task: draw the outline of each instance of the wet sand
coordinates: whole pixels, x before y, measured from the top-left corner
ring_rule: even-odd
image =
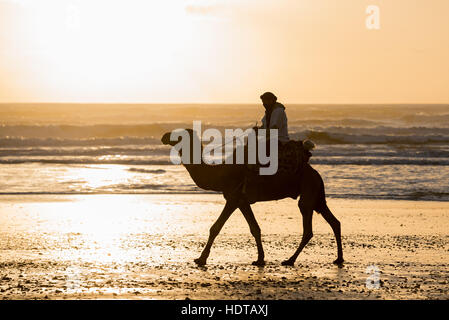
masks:
[[[336,246],[331,229],[320,215],[313,214],[314,236],[299,257],[294,267],[280,266],[281,261],[289,257],[299,244],[302,232],[302,220],[296,203],[293,199],[255,204],[253,209],[262,231],[267,264],[264,268],[252,266],[250,262],[256,259],[256,247],[242,214],[235,211],[214,243],[207,267],[197,267],[194,263],[207,239],[209,229],[221,211],[224,201],[220,195],[34,195],[0,196],[0,298],[7,299],[449,299],[449,202],[436,202],[328,199],[328,205],[342,224],[345,264],[340,268],[331,263],[336,257]]]

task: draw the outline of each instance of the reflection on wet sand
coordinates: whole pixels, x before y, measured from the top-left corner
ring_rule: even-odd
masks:
[[[256,246],[242,215],[238,210],[233,214],[214,244],[208,264],[200,268],[193,263],[207,239],[209,228],[220,212],[224,202],[220,195],[172,195],[2,196],[0,203],[0,297],[5,298],[93,299],[102,298],[183,299],[187,298],[240,299],[364,299],[391,298],[414,299],[428,298],[447,299],[449,236],[447,232],[449,204],[437,202],[388,201],[376,200],[329,200],[343,226],[343,242],[347,261],[341,269],[334,265],[335,246],[332,231],[320,215],[313,215],[314,237],[298,258],[295,267],[284,267],[279,264],[296,249],[301,237],[301,218],[295,201],[289,200],[255,204],[254,211],[262,230],[267,263],[263,268],[250,265],[257,253]],[[367,288],[368,266],[379,268],[378,288]]]

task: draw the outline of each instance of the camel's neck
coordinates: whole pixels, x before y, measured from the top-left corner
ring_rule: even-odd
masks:
[[[190,164],[183,163],[183,165],[187,170],[193,180],[197,186],[203,189],[208,190],[223,191],[219,188],[218,167],[204,163],[201,157],[201,163],[197,164],[193,164],[194,160],[193,158],[193,154],[190,154]],[[200,154],[203,155],[203,146],[201,142],[195,141],[199,144],[200,150]],[[194,150],[194,144],[191,140],[190,150]],[[179,155],[182,156],[182,149]]]
[[[223,166],[215,165],[210,165],[203,163],[199,164],[184,164],[184,166],[197,186],[201,188],[206,190],[223,191],[223,177],[221,171],[224,169]]]
[[[236,183],[238,183],[242,180],[241,165],[229,165],[221,164],[211,165],[204,163],[202,158],[200,164],[193,164],[193,156],[190,154],[190,164],[183,164],[186,169],[197,186],[203,189],[221,192],[225,192],[229,189],[234,189]],[[200,143],[201,154],[203,154],[203,147]]]

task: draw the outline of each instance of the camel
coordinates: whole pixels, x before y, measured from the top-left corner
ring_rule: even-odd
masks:
[[[265,257],[261,237],[261,231],[250,205],[256,202],[277,200],[289,197],[296,199],[300,197],[298,204],[303,219],[303,234],[299,246],[292,256],[280,264],[287,266],[293,266],[298,256],[313,236],[312,229],[312,217],[313,211],[319,212],[332,228],[337,244],[337,259],[332,263],[340,265],[344,262],[341,238],[341,229],[339,220],[335,217],[326,204],[323,180],[318,172],[311,167],[309,163],[304,161],[296,174],[265,176],[257,176],[251,179],[247,179],[243,188],[243,178],[248,172],[247,164],[207,164],[202,161],[199,165],[190,160],[189,164],[182,163],[197,186],[203,189],[216,191],[222,193],[226,201],[225,205],[219,217],[210,229],[208,240],[199,258],[193,261],[200,266],[206,265],[213,242],[230,216],[237,208],[241,211],[249,226],[251,233],[255,240],[257,248],[257,260],[251,263],[257,266],[265,266]],[[161,140],[163,144],[174,146],[180,141],[170,141],[170,132],[164,134]],[[186,129],[189,133],[191,147],[194,139],[200,139],[192,129]],[[182,155],[182,148],[179,153]]]

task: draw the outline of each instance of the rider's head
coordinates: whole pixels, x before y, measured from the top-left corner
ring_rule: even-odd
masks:
[[[277,100],[277,98],[273,93],[269,92],[266,92],[260,96],[261,99],[263,104],[266,109],[273,107]]]

